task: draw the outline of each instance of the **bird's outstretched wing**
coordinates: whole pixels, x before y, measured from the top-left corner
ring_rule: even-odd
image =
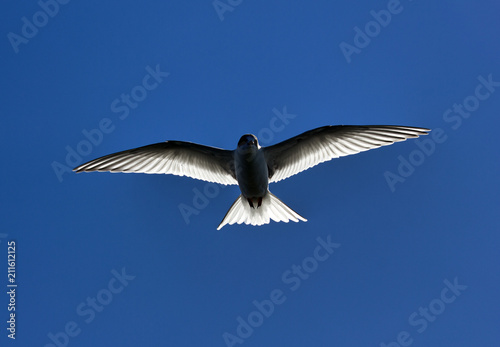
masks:
[[[336,158],[353,154],[412,138],[427,134],[430,129],[413,127],[380,125],[364,126],[349,126],[325,126],[311,130],[272,146],[263,148],[268,163],[270,183],[280,181],[323,162]]]
[[[180,176],[187,176],[193,178],[226,185],[237,184],[234,168],[233,151],[210,147],[188,142],[174,141],[166,141],[108,155],[98,158],[76,167],[73,171],[80,172],[102,171],[132,173],[165,174],[172,174]]]

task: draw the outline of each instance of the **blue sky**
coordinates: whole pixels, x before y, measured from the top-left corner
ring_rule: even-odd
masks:
[[[319,1],[311,2],[269,1],[124,1],[108,3],[45,0],[5,3],[1,16],[2,137],[2,197],[0,247],[2,294],[0,298],[1,345],[44,346],[494,346],[499,340],[500,309],[499,164],[496,141],[500,110],[500,86],[498,1]],[[262,145],[270,145],[318,126],[338,124],[395,124],[433,128],[429,136],[325,163],[269,187],[281,200],[308,219],[307,223],[272,223],[263,227],[227,226],[216,232],[216,227],[240,192],[236,186],[223,188],[184,177],[103,173],[77,174],[68,171],[75,165],[113,152],[167,140],[185,140],[232,150],[243,133],[259,134]],[[8,337],[7,242],[16,242],[16,342]],[[196,213],[183,217],[178,206],[190,206]]]

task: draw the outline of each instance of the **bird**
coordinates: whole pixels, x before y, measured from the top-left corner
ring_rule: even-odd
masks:
[[[269,191],[269,184],[281,181],[321,163],[337,158],[362,152],[428,134],[430,129],[417,127],[388,125],[330,125],[313,129],[273,145],[261,147],[256,136],[252,134],[245,134],[239,139],[236,149],[229,150],[181,141],[167,141],[148,145],[111,154],[92,160],[73,169],[76,173],[83,172],[113,172],[159,174],[173,174],[225,185],[238,185],[241,193],[231,206],[217,228],[219,230],[226,225],[239,224],[258,226],[270,223],[270,219],[276,222],[298,222],[307,220],[284,203]]]

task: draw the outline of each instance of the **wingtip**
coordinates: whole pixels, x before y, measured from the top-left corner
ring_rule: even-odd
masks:
[[[413,127],[417,130],[424,133],[428,133],[429,132],[433,130],[429,128],[417,127]]]
[[[81,164],[80,166],[78,166],[72,169],[73,172],[78,173],[84,172],[85,170]]]

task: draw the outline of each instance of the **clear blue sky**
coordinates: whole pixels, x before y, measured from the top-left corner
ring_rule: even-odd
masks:
[[[110,3],[42,0],[4,3],[0,23],[3,38],[0,45],[2,92],[0,107],[2,148],[0,255],[0,345],[31,346],[495,346],[500,339],[500,253],[498,132],[500,111],[499,1],[316,1],[312,2],[225,0],[213,1],[117,1]],[[263,227],[227,226],[216,232],[216,227],[240,192],[236,186],[222,188],[184,177],[103,173],[77,174],[68,171],[77,164],[113,152],[167,140],[185,140],[232,150],[243,133],[259,134],[262,145],[273,144],[318,126],[340,124],[394,124],[433,128],[430,136],[328,162],[269,187],[278,197],[310,221],[306,223],[272,223]],[[16,342],[8,338],[7,244],[11,239],[16,241]],[[183,217],[178,206],[190,206],[192,214]]]

